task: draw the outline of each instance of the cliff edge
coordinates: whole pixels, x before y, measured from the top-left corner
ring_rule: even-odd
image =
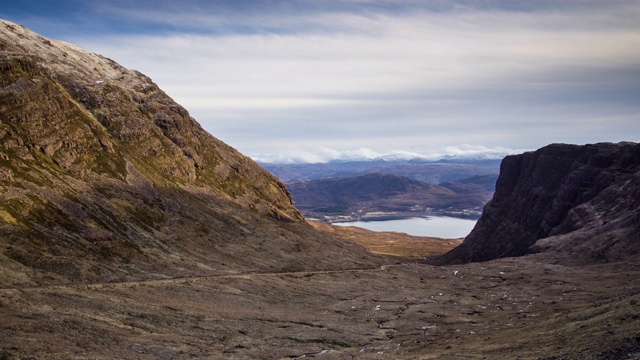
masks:
[[[640,251],[640,143],[599,143],[581,146],[561,144],[553,144],[532,152],[507,157],[503,160],[494,196],[484,208],[483,213],[475,227],[460,246],[439,258],[437,262],[450,264],[481,261],[538,253],[558,255],[566,261],[589,262],[614,261],[637,255]]]

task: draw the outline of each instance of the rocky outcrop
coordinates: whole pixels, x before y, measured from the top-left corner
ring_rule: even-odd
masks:
[[[304,222],[284,184],[253,161],[204,131],[185,109],[176,103],[143,74],[122,67],[109,59],[62,42],[46,39],[17,24],[0,20],[0,285],[46,283],[84,280],[99,281],[162,277],[225,271],[313,268],[327,266],[348,267],[371,258],[360,250],[319,234]],[[346,256],[316,260],[320,247],[330,254],[344,252]]]
[[[554,144],[535,151],[507,157],[503,160],[493,199],[485,207],[482,215],[477,224],[461,245],[439,259],[440,263],[455,263],[482,261],[541,252],[570,254],[566,260],[585,261],[610,261],[637,255],[640,250],[640,144],[630,143],[601,143],[583,146]]]

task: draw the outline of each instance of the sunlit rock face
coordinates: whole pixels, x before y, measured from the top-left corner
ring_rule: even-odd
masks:
[[[640,145],[633,143],[600,143],[581,146],[561,144],[553,144],[532,152],[507,157],[503,160],[493,199],[485,207],[482,216],[473,230],[460,246],[442,257],[440,261],[444,263],[457,263],[486,260],[543,252],[567,252],[571,254],[566,261],[606,261],[637,255],[640,248]]]

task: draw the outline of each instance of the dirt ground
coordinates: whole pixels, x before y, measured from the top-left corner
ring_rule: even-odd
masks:
[[[447,252],[462,243],[463,239],[446,239],[427,237],[412,236],[404,233],[394,232],[376,232],[361,228],[352,226],[338,226],[312,221],[308,221],[310,225],[324,233],[347,242],[355,243],[365,248],[372,253],[382,255],[387,255],[402,258],[402,260],[421,259],[426,255],[433,256],[441,255]]]
[[[0,290],[0,359],[285,359],[308,358],[331,359],[636,359],[640,357],[640,267],[637,262],[575,267],[552,264],[553,260],[532,256],[459,266],[441,267],[415,263],[392,264],[381,268],[312,272],[244,274],[140,282],[5,289]]]

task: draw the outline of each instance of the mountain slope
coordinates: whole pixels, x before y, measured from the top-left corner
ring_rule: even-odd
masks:
[[[161,277],[224,271],[318,268],[328,265],[342,267],[375,261],[360,249],[320,235],[304,222],[285,186],[257,164],[204,131],[194,119],[144,75],[124,68],[109,59],[68,44],[44,38],[17,24],[0,20],[0,269],[0,285],[62,282],[79,280],[98,281]],[[344,258],[317,259],[315,252],[321,248],[329,254],[345,251]]]
[[[533,152],[507,157],[503,160],[493,199],[486,205],[482,216],[473,230],[459,246],[439,259],[444,263],[455,263],[478,261],[543,252],[550,256],[557,256],[564,261],[593,262],[622,260],[640,254],[640,144],[630,143],[602,143],[582,146],[558,144],[550,145]]]
[[[113,141],[118,141],[119,151],[126,151],[130,161],[138,161],[139,167],[153,168],[158,173],[153,180],[212,187],[240,203],[254,205],[266,213],[276,213],[299,220],[300,216],[292,206],[285,188],[248,158],[206,133],[184,108],[177,104],[163,92],[148,78],[138,72],[126,69],[108,59],[68,44],[46,39],[18,25],[4,22],[2,46],[4,94],[3,99],[5,116],[9,118],[20,117],[12,112],[21,111],[26,126],[31,130],[27,144],[40,148],[60,166],[78,176],[82,176],[82,169],[94,166],[105,158],[82,158],[82,152],[93,154],[95,150],[114,151]],[[55,138],[37,121],[45,121],[49,131],[69,130],[64,126],[74,128],[73,120],[83,122],[92,128],[92,134],[86,131],[64,132],[65,138]],[[51,106],[63,111],[57,119],[42,115],[50,111]],[[125,173],[123,164],[108,164],[121,176]],[[68,135],[73,137],[73,143],[62,144]],[[76,119],[67,119],[70,113],[76,114]],[[46,99],[49,95],[57,98]]]
[[[424,213],[425,208],[431,208],[436,210],[461,211],[465,209],[480,210],[485,203],[490,199],[491,193],[480,185],[474,186],[467,184],[448,183],[443,186],[429,184],[402,176],[387,174],[367,174],[359,176],[310,180],[300,180],[286,183],[294,197],[296,206],[308,216],[315,216],[356,213],[365,213],[371,211],[388,211],[409,212],[418,210]]]
[[[407,160],[372,160],[370,161],[354,161],[302,164],[283,164],[261,163],[262,166],[273,173],[280,179],[286,183],[297,180],[306,180],[337,177],[349,177],[375,173],[397,175],[432,184],[438,184],[456,181],[478,175],[498,175],[500,160],[472,160],[464,162]]]

